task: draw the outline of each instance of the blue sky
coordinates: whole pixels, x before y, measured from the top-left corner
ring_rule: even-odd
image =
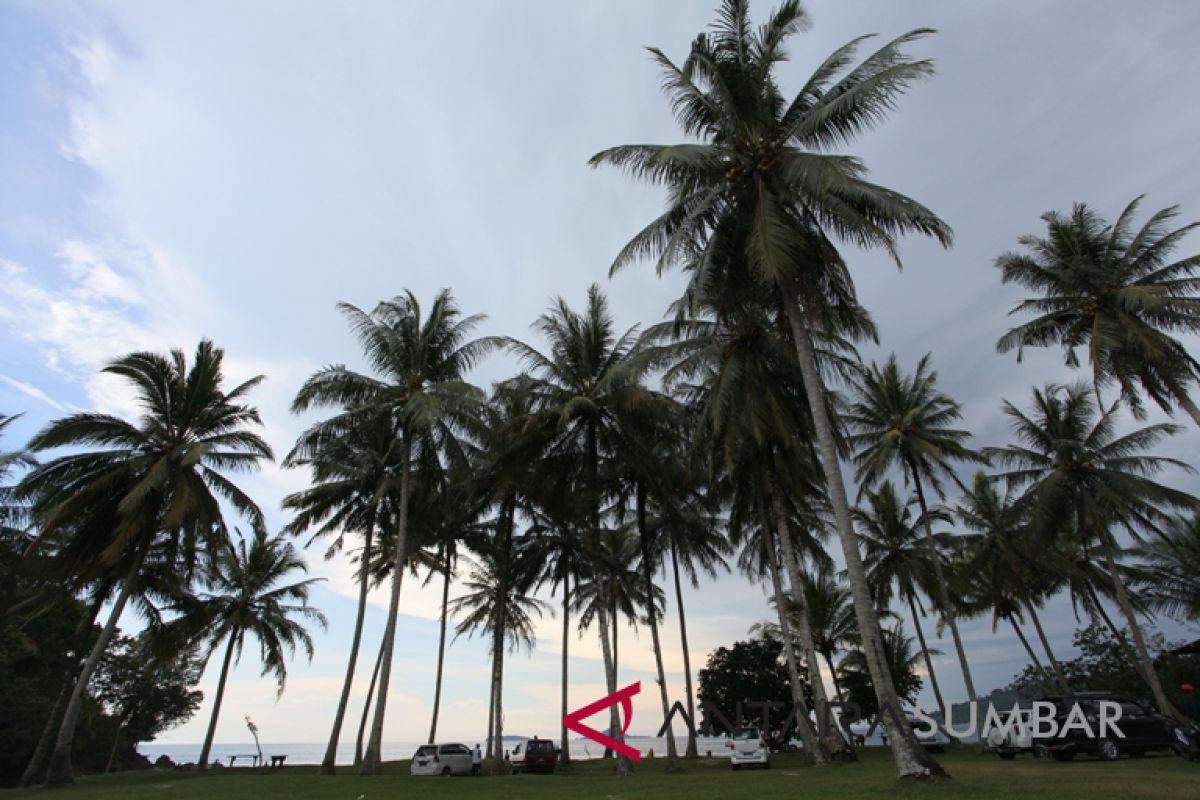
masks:
[[[257,395],[271,443],[283,453],[305,423],[286,410],[303,377],[324,363],[357,362],[354,345],[332,305],[341,299],[366,307],[407,287],[423,297],[450,285],[465,310],[489,314],[482,333],[523,336],[554,293],[578,304],[592,281],[604,284],[622,325],[655,322],[678,291],[678,277],[656,278],[648,267],[605,278],[613,254],[662,204],[658,192],[584,165],[591,153],[617,143],[679,139],[643,44],[682,58],[690,38],[711,19],[713,2],[504,3],[124,2],[85,4],[8,1],[0,11],[0,411],[25,413],[8,447],[59,414],[83,407],[129,414],[129,394],[95,373],[104,360],[136,348],[191,347],[204,334],[226,347],[232,377],[269,376]],[[939,74],[913,90],[890,121],[855,146],[880,182],[910,193],[943,215],[957,231],[953,250],[907,241],[902,274],[879,254],[849,251],[863,300],[883,329],[881,356],[894,349],[906,365],[931,350],[945,389],[961,400],[979,445],[1004,443],[1000,397],[1024,404],[1030,385],[1066,376],[1056,353],[1034,354],[1021,364],[992,350],[1018,293],[1000,285],[991,261],[1037,227],[1040,213],[1086,199],[1111,217],[1142,191],[1151,209],[1181,202],[1185,219],[1200,218],[1193,44],[1200,38],[1200,8],[1190,3],[1057,2],[1018,10],[1006,3],[843,3],[811,1],[814,30],[797,38],[780,78],[793,89],[832,48],[865,31],[891,36],[927,24],[940,32],[911,50],[936,58]],[[309,553],[313,573],[329,578],[313,598],[332,620],[312,664],[294,663],[288,691],[279,702],[249,656],[233,678],[218,739],[243,740],[242,713],[252,714],[268,741],[323,739],[340,683],[354,604],[349,569]],[[387,740],[417,739],[426,731],[433,680],[437,592],[406,586]],[[557,731],[558,620],[545,620],[535,654],[510,659],[507,729],[546,736]],[[763,590],[732,575],[687,596],[694,665],[768,614]],[[447,737],[478,738],[485,723],[484,645],[461,639],[451,648],[443,729]],[[979,621],[965,628],[980,687],[1004,684],[1023,661],[1014,640]],[[573,642],[572,699],[582,704],[602,693],[598,648],[592,633]],[[304,485],[304,475],[272,467],[244,482],[279,526],[278,498]],[[649,635],[625,632],[623,675],[651,684]],[[1064,650],[1075,622],[1059,603],[1046,622]],[[497,356],[472,376],[483,385],[511,373],[513,363]],[[165,740],[197,742],[207,721],[207,708]],[[963,697],[956,666],[943,656],[939,672],[947,696]],[[650,732],[654,699],[643,691],[632,729]],[[1199,436],[1190,428],[1166,445],[1170,454],[1187,458]],[[672,695],[681,695],[681,660],[674,645],[666,652]],[[379,597],[370,612],[367,642],[375,642],[384,617]],[[1195,479],[1172,474],[1170,481],[1197,489]],[[663,641],[679,641],[672,621]]]

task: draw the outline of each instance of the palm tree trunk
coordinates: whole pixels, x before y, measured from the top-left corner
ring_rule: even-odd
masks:
[[[667,772],[677,772],[681,770],[672,726],[669,719],[670,705],[658,628],[657,611],[655,600],[649,526],[646,519],[645,496],[644,488],[640,482],[637,487],[637,522],[640,536],[642,555],[642,569],[647,599],[648,622],[650,627],[662,708],[663,718],[667,723]]]
[[[965,650],[957,624],[955,610],[949,598],[948,586],[944,573],[941,556],[937,549],[921,480],[913,462],[909,459],[907,465],[912,478],[923,518],[928,554],[934,569],[941,615],[950,630],[963,676],[966,694],[973,707],[977,701],[977,697]],[[943,714],[947,714],[947,709],[942,705]],[[944,717],[946,724],[950,723],[949,717]]]
[[[1044,691],[1048,691],[1053,681],[1034,651],[1026,638],[1017,622],[1015,616],[1008,616],[1007,618],[1014,631],[1028,654],[1035,669],[1040,675],[1044,683]]]
[[[403,451],[400,484],[400,493],[392,579],[392,587],[388,615],[383,637],[383,651],[375,711],[371,727],[371,734],[360,772],[363,776],[382,774],[382,740],[395,640],[399,603],[406,553],[411,473],[412,442],[405,431],[401,434]]]
[[[783,641],[795,716],[799,735],[803,746],[805,756],[815,765],[826,765],[830,763],[827,750],[823,747],[811,725],[808,715],[808,705],[803,690],[796,661],[790,622],[786,610],[787,606],[782,591],[778,560],[773,536],[769,532],[772,528],[767,525],[765,539],[772,583]]]
[[[925,638],[914,596],[911,592],[905,592],[906,597],[913,620],[914,626],[930,680],[931,688],[934,694],[939,709],[942,715],[943,725],[949,725],[951,720],[937,680],[931,656]]]
[[[882,716],[890,732],[889,742],[899,775],[903,778],[925,779],[949,777],[943,768],[918,743],[904,714],[885,660],[877,614],[873,604],[852,521],[849,503],[838,461],[836,441],[826,405],[827,399],[812,343],[808,335],[798,300],[789,287],[781,283],[780,288],[795,346],[816,435],[819,456],[833,510],[867,665]]]
[[[492,774],[507,774],[508,766],[504,759],[503,718],[503,676],[504,634],[503,623],[498,621],[494,644],[495,652],[495,665],[493,689],[494,704],[493,709],[495,741],[495,750],[492,768]],[[499,614],[503,616],[502,609]]]
[[[114,737],[113,744],[105,767],[104,774],[111,773],[115,760],[124,724],[122,719],[118,724]]]
[[[839,702],[843,700],[843,692],[841,688],[840,683],[829,652],[822,654],[825,660],[828,669],[829,669],[834,686],[837,699]]]
[[[1053,652],[1041,624],[1035,608],[1031,602],[1026,600],[1025,605],[1043,648],[1049,659],[1059,688],[1064,695],[1073,694],[1059,662]]]
[[[373,669],[357,735],[354,766],[361,767],[364,755],[364,740],[371,708],[383,655],[383,647],[381,643]]]
[[[337,749],[352,687],[365,619],[370,577],[369,568],[371,557],[374,516],[372,513],[364,537],[364,545],[361,557],[361,573],[358,602],[355,623],[345,678],[329,740],[319,771],[320,775],[334,775],[336,771],[336,761]]]
[[[776,534],[779,542],[788,579],[792,601],[797,611],[798,633],[803,650],[818,720],[817,733],[821,748],[814,756],[814,763],[821,765],[828,764],[833,753],[841,753],[846,750],[840,735],[832,724],[826,724],[827,714],[831,714],[812,634],[803,580],[799,571],[799,563],[792,543],[790,530],[777,487],[771,486],[770,500]]]
[[[149,548],[148,540],[140,546],[122,583],[122,587],[101,633],[91,650],[79,673],[65,711],[48,767],[45,784],[49,786],[59,786],[73,783],[73,769],[71,761],[71,749],[87,686],[100,660],[116,632],[118,621],[130,597]]]
[[[488,717],[487,728],[487,739],[485,757],[493,760],[496,756],[495,727],[495,691],[497,675],[497,658],[493,651],[489,684]]]
[[[568,559],[563,572],[563,619],[561,672],[562,676],[561,689],[561,706],[563,723],[561,727],[561,737],[560,750],[558,762],[560,767],[570,766],[570,758],[568,730],[565,724],[565,719],[569,712],[568,705],[568,655],[570,628],[570,567]]]
[[[229,635],[229,639],[219,679],[212,712],[197,766],[198,770],[206,770],[208,766],[208,760],[218,721],[227,679],[235,648],[241,632],[237,630],[232,630]]]
[[[443,547],[443,560],[444,576],[441,611],[437,667],[432,717],[428,743],[432,744],[435,742],[439,711],[442,686],[445,647],[448,613],[448,597],[451,574],[449,548]]]
[[[1150,688],[1160,712],[1182,724],[1191,724],[1190,720],[1178,711],[1167,698],[1147,647],[1124,583],[1119,574],[1114,552],[1114,544],[1109,533],[1105,530],[1102,534],[1103,539],[1102,546],[1106,563],[1113,580],[1118,605],[1126,619],[1131,637],[1134,643],[1142,676]]]
[[[693,760],[698,758],[698,749],[695,730],[697,726],[695,711],[694,695],[687,634],[687,629],[676,546],[674,540],[671,540],[671,557],[675,591],[680,627],[681,646],[684,666],[686,701],[690,725],[688,733],[688,740],[686,757]]]
[[[610,613],[612,621],[612,643],[614,684],[619,683],[618,668],[618,646],[617,613],[615,598],[610,605]],[[610,747],[606,747],[602,756],[605,760],[613,757],[615,751]],[[616,733],[612,734],[616,739]]]

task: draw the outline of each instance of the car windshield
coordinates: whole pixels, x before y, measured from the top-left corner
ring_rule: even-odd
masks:
[[[751,740],[760,738],[759,735],[758,729],[752,728],[742,728],[736,732],[733,738],[739,741]]]
[[[527,746],[527,752],[536,753],[545,753],[553,751],[553,743],[548,740],[546,741],[539,741],[529,742]]]
[[[427,745],[425,746],[421,746],[416,753],[416,757],[426,757],[434,755],[437,749],[433,746]]]

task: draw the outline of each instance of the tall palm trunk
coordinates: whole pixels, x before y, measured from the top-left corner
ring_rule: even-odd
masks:
[[[1031,601],[1026,600],[1025,605],[1042,646],[1048,657],[1052,666],[1059,689],[1065,695],[1070,695],[1072,692],[1061,666],[1054,654],[1047,637],[1041,625],[1039,617]]]
[[[687,759],[698,759],[698,748],[696,738],[696,732],[697,722],[695,712],[694,695],[687,634],[687,629],[676,546],[675,541],[671,540],[671,558],[680,628],[681,646],[684,666],[686,701],[689,720],[691,724],[688,731],[688,741],[686,755]]]
[[[372,551],[372,542],[374,527],[374,515],[372,512],[364,537],[364,545],[361,557],[361,572],[358,601],[355,623],[345,678],[326,750],[319,771],[320,775],[334,775],[336,771],[336,758],[338,745],[352,687],[364,624],[370,581],[369,567]]]
[[[563,572],[563,625],[562,638],[561,685],[561,706],[563,723],[561,727],[560,741],[559,766],[569,766],[570,758],[568,730],[565,724],[565,719],[569,712],[568,705],[568,653],[570,630],[570,565],[568,559]]]
[[[503,628],[498,624],[494,634],[495,668],[493,674],[493,684],[492,695],[493,699],[494,755],[492,766],[492,774],[506,774],[508,770],[504,760],[503,717],[503,663],[504,651]]]
[[[229,635],[229,640],[224,658],[215,696],[213,709],[198,762],[197,768],[202,771],[207,769],[209,757],[217,726],[229,670],[238,640],[241,635],[241,630],[232,630]]]
[[[848,750],[833,725],[825,724],[827,714],[831,713],[812,634],[803,581],[799,572],[799,564],[792,542],[788,523],[777,488],[773,486],[770,494],[771,508],[787,574],[793,603],[798,612],[797,619],[798,633],[803,649],[818,720],[817,732],[821,747],[819,754],[813,761],[818,764],[829,763],[830,755]]]
[[[512,538],[515,521],[516,498],[510,494],[501,507],[501,533],[503,549],[502,578],[499,587],[498,607],[496,611],[496,624],[494,650],[495,665],[494,704],[495,758],[493,762],[493,774],[508,775],[510,764],[504,759],[503,718],[503,683],[504,655],[507,627],[507,613],[512,577]]]
[[[948,775],[917,741],[904,714],[884,656],[881,631],[868,584],[852,521],[849,503],[839,466],[836,441],[826,405],[827,399],[812,343],[809,338],[798,300],[787,285],[781,285],[780,289],[791,330],[817,439],[818,450],[843,552],[848,579],[868,668],[882,717],[889,730],[889,743],[900,777],[922,779],[948,777]]]
[[[439,713],[443,676],[444,659],[448,612],[448,606],[451,571],[449,547],[443,546],[443,564],[444,574],[441,611],[437,666],[432,716],[428,743],[432,745],[435,741]]]
[[[1053,682],[1052,678],[1046,670],[1025,636],[1016,620],[1015,616],[1008,616],[1007,618],[1015,633],[1025,649],[1031,660],[1032,664],[1043,680],[1044,686],[1044,691],[1048,691],[1050,686]],[[1069,694],[1069,692],[1064,692],[1064,694]]]
[[[495,652],[493,652],[489,680],[488,716],[487,727],[487,739],[485,757],[491,759],[496,758],[495,725],[495,712],[496,708],[495,697],[498,664]]]
[[[405,562],[411,476],[412,441],[405,431],[402,435],[402,458],[399,507],[392,574],[392,585],[388,615],[383,637],[383,651],[374,716],[372,720],[370,737],[360,772],[364,776],[382,774],[382,740],[395,640],[400,595]]]
[[[373,668],[367,695],[365,701],[356,739],[354,766],[361,767],[364,755],[364,741],[371,708],[383,656],[383,646],[382,641]]]
[[[941,614],[950,630],[963,676],[967,697],[973,707],[977,701],[977,697],[965,650],[957,624],[955,610],[950,600],[941,557],[937,550],[928,509],[921,480],[913,462],[909,458],[908,468],[913,480],[922,516],[928,554],[934,568],[938,596],[937,599]],[[947,711],[943,704],[943,715]],[[949,725],[949,717],[944,718]]]
[[[1114,551],[1115,545],[1109,532],[1104,530],[1102,547],[1107,567],[1111,574],[1118,603],[1129,627],[1129,632],[1133,640],[1142,677],[1148,685],[1160,712],[1182,724],[1189,724],[1193,722],[1179,712],[1167,698],[1149,652],[1125,585],[1119,574]]]
[[[915,630],[929,677],[932,690],[939,709],[942,715],[943,725],[949,725],[951,721],[948,710],[943,698],[936,676],[931,656],[920,621],[920,617],[913,593],[906,590],[905,594],[913,620]]]
[[[808,706],[799,675],[790,623],[781,584],[778,559],[773,537],[769,532],[771,528],[766,526],[768,533],[765,537],[770,565],[769,569],[784,646],[785,658],[788,670],[794,713],[805,756],[815,765],[826,765],[830,764],[828,750],[822,746],[808,716]]]
[[[642,555],[642,570],[647,599],[649,628],[650,627],[662,708],[663,718],[667,723],[667,772],[677,772],[681,770],[672,726],[669,719],[670,705],[658,628],[657,611],[654,596],[653,568],[650,543],[650,533],[646,518],[645,497],[644,487],[639,483],[637,487],[637,523],[640,536]]]
[[[118,722],[118,726],[114,736],[113,744],[111,748],[104,772],[105,775],[110,774],[114,765],[125,722],[123,719]]]
[[[612,667],[614,675],[613,679],[614,685],[619,683],[618,666],[618,638],[617,621],[618,617],[615,599],[610,604],[610,614],[612,625],[612,641],[613,665]],[[614,757],[614,750],[610,747],[605,747],[602,758],[608,759]]]
[[[47,770],[45,785],[54,786],[66,785],[73,782],[73,769],[71,759],[71,749],[87,686],[109,644],[116,633],[117,624],[137,581],[140,569],[149,550],[148,535],[140,546],[121,585],[121,589],[102,631],[90,652],[80,671],[66,708]]]

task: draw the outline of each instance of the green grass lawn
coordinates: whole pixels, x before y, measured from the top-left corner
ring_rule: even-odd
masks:
[[[1010,763],[969,750],[938,756],[954,779],[938,785],[899,784],[888,752],[878,749],[865,751],[862,764],[818,769],[806,766],[799,754],[776,755],[770,770],[732,771],[726,762],[699,762],[680,775],[665,775],[663,759],[643,761],[632,778],[616,779],[609,764],[595,762],[580,764],[567,774],[471,778],[410,777],[407,761],[387,764],[387,775],[361,779],[349,767],[334,779],[316,775],[314,767],[295,767],[273,772],[248,769],[218,770],[205,775],[151,771],[84,778],[68,789],[0,792],[0,798],[40,797],[186,800],[376,800],[380,798],[446,798],[614,800],[670,798],[684,800],[783,798],[914,798],[919,797],[1009,799],[1054,798],[1087,800],[1200,797],[1200,764],[1189,764],[1172,755],[1106,763],[1084,759],[1065,764],[1023,756]]]

